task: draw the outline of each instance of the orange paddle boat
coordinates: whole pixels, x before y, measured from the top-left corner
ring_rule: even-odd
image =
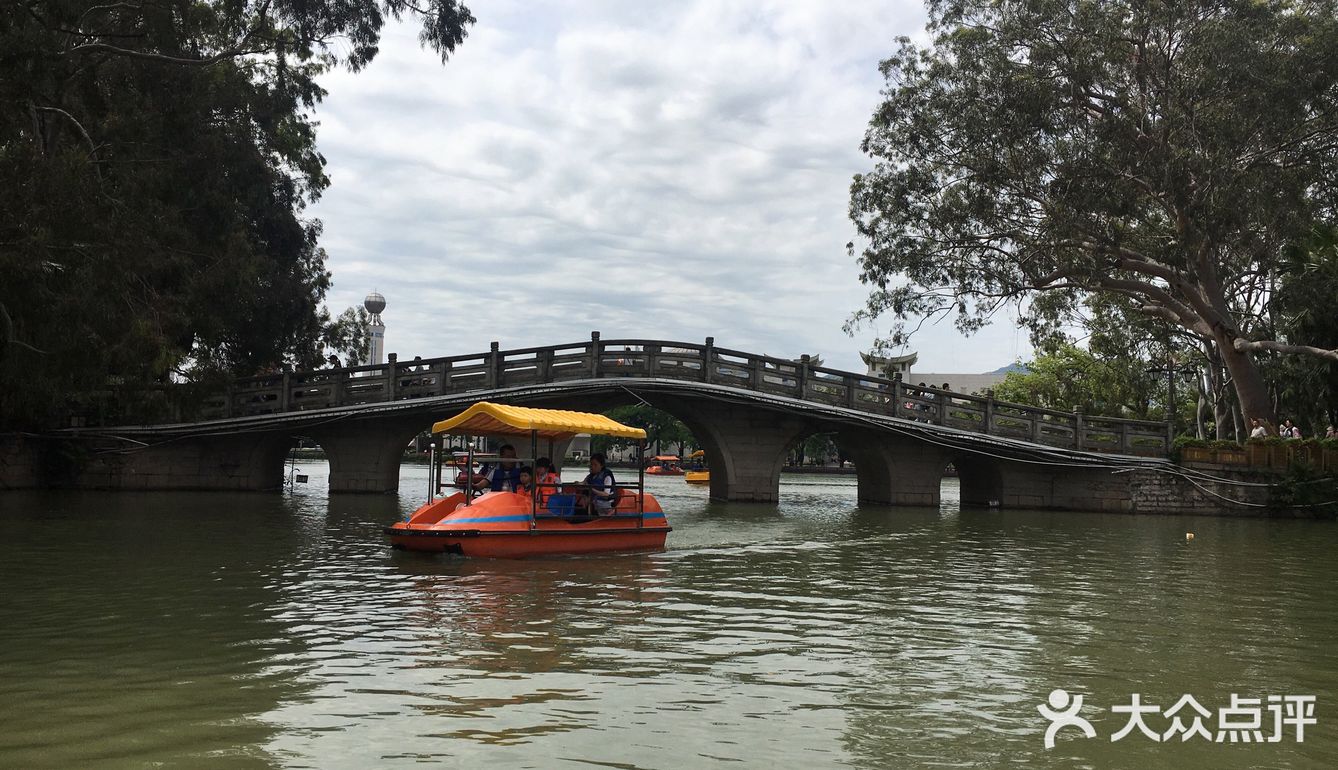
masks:
[[[650,475],[683,475],[684,471],[679,464],[680,458],[675,455],[658,455],[651,458],[645,472]]]
[[[476,489],[472,484],[445,497],[436,497],[457,484],[453,477],[460,463],[443,450],[443,436],[465,436],[467,449],[462,468],[473,469],[476,458],[486,463],[531,464],[538,455],[539,440],[545,440],[551,458],[556,443],[584,433],[636,440],[643,453],[646,433],[597,414],[512,406],[478,402],[455,417],[434,423],[429,474],[429,500],[405,520],[384,529],[395,549],[452,553],[470,557],[503,558],[657,550],[663,548],[671,528],[657,500],[644,489],[644,470],[638,473],[636,489],[623,485],[615,486],[614,503],[609,512],[577,508],[577,498],[584,484],[536,483],[528,493]],[[473,437],[490,436],[530,439],[530,458],[475,454]]]

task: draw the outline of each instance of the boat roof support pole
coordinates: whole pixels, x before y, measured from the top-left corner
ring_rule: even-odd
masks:
[[[439,475],[437,444],[438,438],[432,435],[429,446],[429,458],[428,491],[427,501],[429,504],[434,503]]]
[[[531,529],[535,528],[537,524],[536,517],[538,506],[539,489],[537,475],[537,467],[531,465],[531,519],[530,523]],[[531,430],[531,462],[537,465],[538,451],[537,430]]]
[[[470,505],[474,494],[473,454],[473,443],[471,434],[467,433],[465,435],[467,459],[465,472],[466,478],[465,492],[466,496],[465,503],[466,506]]]
[[[638,494],[638,528],[641,528],[644,522],[645,469],[644,458],[645,447],[646,443],[645,438],[638,440]]]

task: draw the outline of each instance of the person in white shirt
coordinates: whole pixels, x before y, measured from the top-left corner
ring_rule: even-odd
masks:
[[[1284,438],[1297,439],[1302,439],[1302,434],[1298,427],[1294,426],[1291,420],[1287,418],[1279,430],[1279,435]]]
[[[1256,438],[1263,438],[1267,436],[1267,431],[1259,418],[1252,418],[1251,423],[1253,427],[1249,437],[1253,439]]]

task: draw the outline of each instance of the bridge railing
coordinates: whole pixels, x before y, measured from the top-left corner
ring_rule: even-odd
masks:
[[[989,391],[984,395],[965,394],[814,365],[807,355],[795,361],[717,347],[709,336],[704,344],[640,339],[602,340],[596,331],[588,341],[564,345],[502,350],[495,341],[487,353],[400,361],[391,353],[386,364],[256,376],[235,380],[229,392],[214,403],[210,416],[249,416],[376,403],[585,379],[636,377],[711,383],[904,419],[1065,448],[1136,455],[1165,456],[1170,452],[1167,425],[1159,422],[1091,416],[999,401]]]

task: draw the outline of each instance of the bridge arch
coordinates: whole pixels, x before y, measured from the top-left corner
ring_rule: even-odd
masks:
[[[936,507],[940,504],[942,471],[947,462],[947,452],[934,445],[864,429],[848,429],[838,434],[838,442],[855,463],[860,503]]]
[[[1000,507],[1004,496],[1003,469],[1000,460],[979,454],[962,452],[952,456],[951,461],[957,472],[960,490],[960,503],[962,507]]]

